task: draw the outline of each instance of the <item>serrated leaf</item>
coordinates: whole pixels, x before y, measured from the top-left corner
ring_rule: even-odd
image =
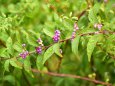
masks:
[[[6,44],[7,48],[7,52],[12,55],[13,55],[12,42],[12,40],[10,36],[7,40]]]
[[[98,3],[93,6],[95,7],[92,7],[89,11],[88,17],[91,23],[93,23],[93,24],[98,22],[97,15],[98,12],[100,8],[100,3],[99,5]]]
[[[44,28],[43,30],[45,34],[51,37],[53,37],[54,33],[50,31],[49,30]]]
[[[36,65],[39,70],[41,70],[43,68],[42,61],[43,59],[41,55],[38,55],[36,62]]]
[[[58,56],[63,57],[61,53],[60,52],[60,48],[59,43],[57,43],[53,45],[54,52],[58,55]]]
[[[21,69],[22,69],[22,64],[19,63],[16,59],[17,58],[13,58],[9,60],[11,65],[14,67]]]
[[[32,71],[30,71],[31,67],[31,63],[29,58],[28,58],[24,60],[24,67],[25,71],[27,71],[30,76],[33,77],[35,76],[33,74]]]
[[[22,47],[20,43],[19,42],[15,42],[13,45],[13,48],[17,51],[21,52],[22,51]]]
[[[19,36],[21,36],[19,31],[17,29],[15,33],[16,35],[17,41],[20,42],[21,42],[21,37]]]
[[[78,55],[78,49],[80,37],[81,36],[77,35],[76,38],[73,39],[72,44],[72,52],[76,55]]]
[[[88,61],[90,61],[91,57],[92,54],[97,42],[98,42],[99,38],[99,36],[97,35],[92,36],[89,40],[87,45],[87,49]]]
[[[7,52],[7,48],[1,48],[0,51],[0,56],[6,58],[10,58],[9,54]]]
[[[4,64],[4,67],[5,71],[9,71],[9,65],[10,61],[8,60],[6,60]]]
[[[51,57],[54,52],[53,46],[52,46],[48,48],[44,54],[43,63],[43,64]]]
[[[28,35],[26,37],[28,43],[33,46],[37,46],[36,42],[33,40],[33,38]]]
[[[31,64],[29,59],[25,59],[24,62],[24,68],[25,70],[29,70],[31,68]]]

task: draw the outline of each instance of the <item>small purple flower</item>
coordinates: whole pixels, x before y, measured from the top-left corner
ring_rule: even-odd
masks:
[[[27,51],[23,51],[25,52],[20,53],[20,57],[24,58],[23,59],[27,57],[28,54],[29,56],[29,52]]]
[[[55,30],[55,34],[60,34],[60,31],[59,30]]]
[[[74,32],[72,32],[72,36],[71,39],[74,39],[76,35],[76,33]]]
[[[60,39],[60,31],[59,30],[55,30],[55,35],[53,36],[53,40],[54,42],[58,42]]]
[[[43,53],[42,52],[42,48],[43,47],[40,46],[36,47],[36,52],[39,54]]]
[[[40,43],[38,42],[42,42],[41,38],[38,38],[37,42]]]
[[[42,38],[38,38],[37,42],[42,46],[44,46],[43,43],[44,42],[40,39]]]
[[[102,27],[102,24],[94,24],[94,28],[98,28],[100,31]]]
[[[22,47],[25,47],[26,45],[27,44],[22,44]]]
[[[98,24],[97,28],[100,30],[101,30],[102,26],[102,24]]]
[[[77,31],[79,28],[77,24],[75,22],[74,24],[74,31]]]

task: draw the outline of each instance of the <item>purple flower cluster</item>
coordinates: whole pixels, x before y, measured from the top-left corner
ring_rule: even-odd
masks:
[[[20,54],[19,56],[23,58],[23,59],[27,57],[28,54],[29,56],[29,52],[27,51],[25,51],[21,53]]]
[[[39,54],[43,53],[42,52],[42,48],[43,47],[40,46],[36,47],[36,52]]]
[[[44,46],[43,43],[44,42],[40,39],[42,38],[38,38],[37,42],[42,46]]]
[[[102,27],[102,24],[94,24],[94,28],[98,28],[100,31]]]
[[[74,30],[73,30],[71,38],[74,39],[76,35],[77,30],[79,30],[79,28],[77,24],[75,22],[74,25]]]
[[[60,31],[59,30],[55,30],[55,35],[53,36],[53,40],[54,42],[58,42],[60,39]]]

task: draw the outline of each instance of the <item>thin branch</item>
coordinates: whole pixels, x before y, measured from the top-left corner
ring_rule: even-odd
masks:
[[[87,78],[89,77],[84,77],[76,75],[68,74],[64,74],[51,72],[45,72],[35,69],[31,69],[32,72],[41,73],[46,74],[51,76],[64,77],[74,78],[88,81],[92,82],[96,84],[99,84],[107,86],[112,86],[112,84],[104,82],[98,80]]]
[[[89,8],[90,10],[90,2],[89,4],[88,0],[86,0],[87,4],[87,8],[81,12],[78,16],[78,20],[86,13]]]

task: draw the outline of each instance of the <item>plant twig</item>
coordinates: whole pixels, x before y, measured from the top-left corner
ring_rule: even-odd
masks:
[[[35,69],[31,69],[32,72],[41,73],[46,74],[51,76],[64,77],[74,78],[88,81],[92,82],[96,84],[99,84],[107,86],[112,86],[112,84],[104,82],[98,80],[87,78],[89,77],[84,77],[76,75],[68,74],[57,73],[51,72],[45,72]]]

